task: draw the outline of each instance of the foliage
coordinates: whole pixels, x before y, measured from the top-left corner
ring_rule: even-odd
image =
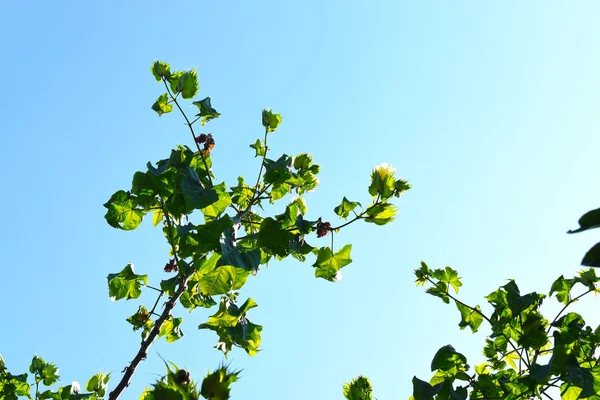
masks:
[[[453,302],[460,313],[459,327],[476,332],[485,321],[491,331],[482,350],[486,360],[471,370],[466,357],[449,345],[442,347],[435,355],[431,364],[433,375],[429,382],[413,377],[413,396],[414,400],[477,399],[516,399],[551,398],[552,393],[566,400],[587,399],[600,399],[600,326],[593,328],[587,325],[582,316],[575,312],[567,312],[568,307],[589,293],[597,293],[600,280],[593,268],[583,270],[573,277],[568,279],[561,276],[553,282],[547,297],[554,297],[562,306],[559,312],[551,319],[542,314],[541,307],[546,295],[534,292],[522,295],[516,282],[512,280],[485,297],[493,310],[491,314],[484,314],[480,306],[469,306],[456,297],[462,284],[457,272],[449,267],[442,269],[431,269],[423,262],[415,272],[417,285],[427,286],[426,292],[441,299],[448,304]],[[600,209],[588,212],[579,220],[580,228],[569,233],[579,232],[600,226]],[[587,253],[582,262],[586,266],[600,266],[597,262],[597,244]]]
[[[195,132],[198,121],[202,127],[222,115],[213,107],[210,97],[193,101],[200,89],[196,70],[172,71],[168,63],[156,60],[151,67],[151,74],[165,88],[150,108],[161,117],[175,109],[180,112],[193,139],[193,146],[179,145],[165,158],[154,163],[148,162],[145,169],[134,173],[130,188],[116,191],[105,204],[107,223],[116,229],[130,231],[138,228],[146,216],[151,215],[153,226],[160,227],[170,249],[166,262],[157,269],[144,268],[144,274],[137,274],[130,262],[119,272],[108,274],[108,294],[113,301],[138,299],[145,289],[155,290],[157,297],[152,306],[138,304],[137,311],[126,319],[135,331],[141,331],[141,344],[119,381],[107,397],[112,400],[117,399],[128,385],[139,363],[146,358],[150,346],[157,338],[164,337],[167,342],[179,341],[184,335],[182,317],[174,315],[178,304],[191,313],[197,308],[218,308],[206,321],[199,324],[199,329],[213,330],[218,338],[215,347],[226,355],[238,346],[252,357],[260,351],[262,326],[250,321],[249,312],[258,305],[250,298],[240,301],[240,291],[248,280],[271,262],[293,257],[302,263],[312,256],[315,277],[334,282],[341,281],[341,269],[350,264],[352,244],[334,248],[334,236],[343,228],[360,220],[384,226],[395,218],[398,209],[390,202],[411,187],[405,180],[394,178],[395,170],[385,163],[374,168],[368,190],[372,202],[365,208],[345,197],[333,211],[346,222],[336,227],[320,218],[309,218],[307,205],[303,195],[317,188],[320,169],[309,153],[272,157],[267,141],[281,127],[282,117],[271,110],[263,109],[261,117],[264,135],[250,145],[259,161],[258,175],[255,179],[240,176],[235,187],[219,181],[213,170],[211,155],[218,143],[212,134]],[[31,395],[32,386],[27,383],[28,374],[14,375],[7,372],[3,360],[0,366],[0,399],[22,396],[39,399],[105,398],[110,375],[96,374],[86,383],[86,393],[79,393],[78,385],[65,386],[53,391],[39,392],[39,384],[52,387],[58,380],[58,369],[35,356],[30,369],[35,382],[35,396]],[[142,394],[142,399],[228,399],[231,385],[239,375],[222,366],[205,378],[200,388],[189,378],[189,372],[167,363],[167,374]],[[343,390],[352,399],[370,399],[370,386],[365,378],[359,378]],[[181,103],[187,99],[199,110],[193,119],[185,115]],[[331,235],[331,245],[313,246],[309,241]],[[275,210],[280,203],[279,213],[266,214],[264,209]],[[275,207],[263,207],[267,202]]]

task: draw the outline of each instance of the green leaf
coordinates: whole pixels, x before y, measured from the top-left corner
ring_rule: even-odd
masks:
[[[347,400],[372,400],[372,387],[369,379],[363,376],[358,376],[360,377],[354,379],[349,383],[344,384],[343,391],[344,395]]]
[[[280,199],[284,197],[289,193],[291,189],[290,185],[286,183],[276,185],[271,189],[270,193],[270,197],[272,202],[273,202]]]
[[[421,261],[421,267],[417,269],[414,270],[414,273],[417,279],[416,280],[416,286],[423,285],[426,283],[432,272],[424,261]]]
[[[219,117],[220,115],[211,105],[210,97],[206,97],[206,98],[200,101],[196,101],[191,103],[199,108],[199,112],[196,116],[201,118],[201,124],[204,125],[211,120]]]
[[[39,374],[43,369],[46,364],[46,362],[40,357],[36,355],[32,358],[29,369],[30,373],[35,374],[35,373]]]
[[[216,188],[204,188],[196,171],[196,170],[190,167],[186,167],[183,171],[183,176],[181,180],[181,189],[189,206],[194,209],[202,209],[208,207],[219,200],[219,195],[215,189]]]
[[[459,288],[462,284],[458,275],[458,271],[454,270],[448,266],[443,269],[438,269],[433,272],[433,277],[447,284],[451,285],[456,293],[458,294]]]
[[[377,225],[385,225],[390,222],[394,220],[397,213],[397,207],[391,204],[387,203],[381,204],[374,204],[368,207],[366,211],[367,217],[366,216],[365,221],[373,223]]]
[[[580,399],[580,395],[582,391],[582,389],[573,385],[569,383],[566,382],[561,385],[561,399],[564,400],[576,400]]]
[[[272,252],[272,253],[281,257],[285,257],[288,253],[290,240],[293,238],[293,234],[289,231],[282,229],[280,224],[275,220],[270,217],[264,219],[260,226],[260,230],[258,234],[258,238],[257,245]]]
[[[198,282],[200,291],[206,295],[210,296],[223,294],[227,293],[231,290],[239,290],[245,283],[250,271],[232,266],[228,265],[216,266],[221,257],[219,254],[214,254],[211,258],[203,261],[197,271],[201,277]]]
[[[269,109],[264,109],[262,113],[262,125],[266,128],[267,132],[273,132],[277,129],[281,122],[282,118],[280,114],[275,114]]]
[[[211,189],[216,193],[217,200],[209,205],[201,209],[206,221],[209,221],[216,218],[223,212],[227,209],[231,203],[231,198],[229,194],[226,190],[226,186],[224,182],[220,184],[215,186]]]
[[[205,225],[196,225],[190,224],[176,228],[180,237],[179,246],[179,255],[182,257],[189,257],[199,253],[207,253],[211,251],[220,249],[220,242],[223,231],[233,226],[233,222],[229,216],[225,215],[224,217],[209,221]]]
[[[456,367],[463,370],[468,369],[467,360],[465,356],[458,352],[450,345],[446,345],[439,349],[435,355],[432,361],[431,366],[431,370],[434,371],[439,370],[443,371],[447,371],[452,369]]]
[[[350,254],[352,247],[349,243],[333,255],[331,248],[327,247],[323,247],[318,250],[317,259],[313,266],[316,268],[315,273],[315,277],[320,277],[332,282],[337,282],[342,279],[340,269],[351,263]]]
[[[223,366],[213,372],[209,372],[202,382],[200,394],[206,399],[215,400],[228,400],[230,397],[231,384],[238,380],[239,371],[230,371],[227,366]]]
[[[109,274],[107,278],[108,279],[109,295],[112,300],[119,300],[123,298],[127,300],[140,297],[142,285],[147,286],[148,275],[138,275],[134,273],[133,264],[129,263],[125,267],[119,274]]]
[[[175,318],[171,317],[165,321],[161,327],[159,333],[159,337],[165,336],[166,342],[171,343],[179,339],[184,336],[183,332],[181,330],[180,325],[182,321],[182,318]]]
[[[196,69],[194,69],[189,71],[183,72],[179,78],[177,84],[176,92],[181,92],[182,97],[185,99],[189,99],[194,97],[198,93],[199,87],[198,79]]]
[[[170,79],[171,75],[170,70],[170,66],[168,63],[160,61],[154,61],[151,67],[151,71],[157,81],[161,81],[162,78]]]
[[[107,213],[105,215],[105,219],[112,227],[124,230],[132,230],[136,228],[140,225],[144,214],[143,210],[139,209],[134,201],[134,197],[130,194],[122,190],[119,190],[111,196],[108,202],[104,204],[104,207],[108,209]]]
[[[166,113],[170,113],[173,109],[173,105],[168,103],[169,98],[167,93],[162,94],[164,95],[159,96],[155,103],[153,104],[151,108],[159,115],[159,117]]]
[[[553,293],[556,293],[556,297],[558,301],[564,304],[568,304],[571,298],[570,291],[574,285],[575,281],[571,279],[565,279],[562,274],[552,285],[549,295],[552,296]]]
[[[260,252],[258,249],[250,250],[245,249],[237,245],[235,237],[235,231],[233,227],[229,227],[223,231],[221,238],[220,247],[222,255],[220,261],[220,265],[229,265],[237,268],[241,268],[250,271],[257,271],[258,267],[260,264]]]
[[[176,288],[180,281],[180,280],[179,276],[175,276],[169,279],[163,280],[160,283],[161,288],[165,293],[168,296],[172,296],[175,294]]]
[[[266,153],[266,148],[263,144],[263,143],[260,139],[256,139],[255,143],[249,146],[255,150],[255,157],[264,157]]]
[[[269,159],[265,159],[264,162],[265,171],[264,176],[264,184],[272,184],[275,188],[285,183],[288,179],[292,178],[291,168],[292,162],[292,158],[285,154],[284,154],[276,161],[274,161]]]
[[[358,206],[361,204],[357,202],[353,202],[349,201],[346,197],[343,197],[342,203],[338,206],[334,208],[334,212],[339,216],[344,219],[348,219],[347,218],[352,211]]]
[[[153,226],[156,227],[162,220],[164,216],[162,209],[158,209],[154,211],[153,218]]]
[[[150,318],[149,312],[147,308],[143,306],[140,306],[137,312],[125,320],[133,326],[133,330],[135,331],[147,326],[151,326],[153,323]]]
[[[480,312],[473,310],[466,306],[458,302],[455,302],[457,307],[461,314],[461,320],[459,324],[459,328],[463,329],[468,326],[469,326],[474,334],[476,332],[483,321],[483,318]],[[479,310],[479,306],[475,306],[476,310]]]
[[[58,368],[54,364],[50,363],[46,363],[43,367],[41,371],[37,371],[42,379],[42,383],[46,386],[50,386],[54,384],[59,381]]]
[[[588,212],[581,217],[578,222],[580,226],[577,230],[570,230],[566,233],[572,234],[595,228],[600,227],[600,208],[593,210]]]
[[[98,373],[94,375],[87,381],[86,386],[87,391],[96,393],[100,397],[104,397],[106,393],[107,385],[111,374]]]
[[[592,267],[600,267],[600,243],[598,243],[592,247],[585,255],[582,261],[581,262],[582,265]]]
[[[175,96],[179,91],[179,88],[178,90],[180,80],[182,76],[185,73],[182,71],[175,71],[177,72],[173,72],[168,80],[170,85],[171,90]]]
[[[423,381],[419,379],[415,376],[412,380],[413,386],[413,396],[414,400],[434,400],[434,396],[437,394],[441,387],[441,383],[440,385],[433,386],[427,382]]]
[[[180,298],[180,302],[184,308],[189,309],[191,313],[196,307],[210,308],[216,304],[215,300],[211,297],[199,291],[198,285],[194,285],[192,286],[188,285],[188,289],[182,294]]]
[[[250,356],[256,355],[261,339],[260,334],[262,330],[262,326],[254,324],[246,319],[246,315],[249,310],[257,306],[257,305],[252,299],[248,299],[240,308],[226,297],[223,297],[219,306],[219,310],[215,314],[211,316],[207,322],[200,325],[198,329],[208,329],[217,332],[219,339],[219,344],[216,346],[226,354],[231,350],[233,345],[243,348]]]
[[[238,185],[230,188],[232,191],[231,201],[235,204],[239,206],[240,209],[245,209],[249,206],[250,202],[253,198],[254,192],[244,181],[243,177],[239,176],[238,179]]]

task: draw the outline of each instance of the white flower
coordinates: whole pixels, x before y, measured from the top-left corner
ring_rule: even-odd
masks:
[[[342,279],[342,274],[341,270],[338,270],[334,276],[333,275],[332,282],[336,283],[341,281]]]
[[[373,168],[373,174],[378,173],[382,180],[383,180],[387,177],[385,176],[393,175],[396,171],[396,169],[391,166],[392,165],[385,163],[381,163],[383,164],[378,165]]]
[[[72,396],[74,393],[75,395],[80,393],[80,385],[77,381],[73,381],[72,383],[71,392]]]

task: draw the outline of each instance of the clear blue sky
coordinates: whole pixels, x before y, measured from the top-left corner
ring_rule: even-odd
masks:
[[[111,303],[107,296],[106,275],[134,261],[138,273],[149,273],[157,284],[168,253],[160,231],[147,223],[134,232],[115,231],[104,222],[102,205],[115,190],[129,187],[134,172],[145,168],[146,161],[164,158],[177,143],[190,144],[189,136],[176,113],[159,118],[149,108],[161,91],[148,70],[152,60],[163,59],[177,69],[198,67],[202,95],[210,96],[222,117],[209,125],[218,142],[214,152],[215,174],[231,186],[239,173],[255,177],[258,164],[248,146],[261,134],[260,113],[265,106],[283,114],[283,123],[270,142],[274,153],[310,151],[322,168],[320,189],[307,197],[311,215],[333,220],[333,209],[343,197],[368,202],[367,188],[371,166],[388,161],[414,186],[399,204],[402,210],[396,222],[383,228],[358,224],[338,235],[338,243],[353,243],[353,263],[344,269],[344,279],[337,284],[315,279],[309,263],[282,262],[263,271],[245,286],[241,295],[258,301],[251,320],[264,326],[262,352],[251,358],[239,349],[230,358],[234,367],[244,369],[243,378],[234,386],[233,399],[342,399],[341,384],[362,372],[372,379],[379,400],[410,397],[412,375],[429,379],[429,361],[440,346],[451,343],[477,365],[485,331],[474,335],[458,330],[458,311],[414,287],[413,270],[422,259],[434,267],[453,266],[464,279],[463,300],[483,304],[483,297],[510,278],[516,278],[524,290],[547,291],[557,275],[575,273],[583,253],[600,238],[597,232],[566,236],[582,213],[599,205],[600,57],[598,51],[600,3],[593,1],[505,1],[379,1],[85,2],[72,0],[56,2],[3,2],[0,31],[2,37],[1,156],[3,228],[0,234],[3,259],[1,353],[12,370],[25,370],[34,352],[60,365],[63,384],[85,380],[97,370],[114,373],[113,385],[140,342],[124,319],[137,309],[138,301]],[[156,343],[123,399],[133,399],[164,370],[157,353],[189,369],[197,379],[224,359],[213,347],[217,335],[195,329],[209,314],[201,310],[189,315],[182,309],[184,338],[174,344]],[[597,319],[598,300],[591,298],[586,309]]]

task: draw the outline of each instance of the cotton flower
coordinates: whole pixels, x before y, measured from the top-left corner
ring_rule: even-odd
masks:
[[[378,165],[373,168],[373,172],[378,174],[381,178],[382,182],[387,176],[392,175],[396,172],[396,169],[391,166],[392,165],[385,163],[381,163],[383,164]]]
[[[332,279],[332,282],[336,283],[341,281],[342,279],[342,274],[341,270],[338,270],[335,274]]]

